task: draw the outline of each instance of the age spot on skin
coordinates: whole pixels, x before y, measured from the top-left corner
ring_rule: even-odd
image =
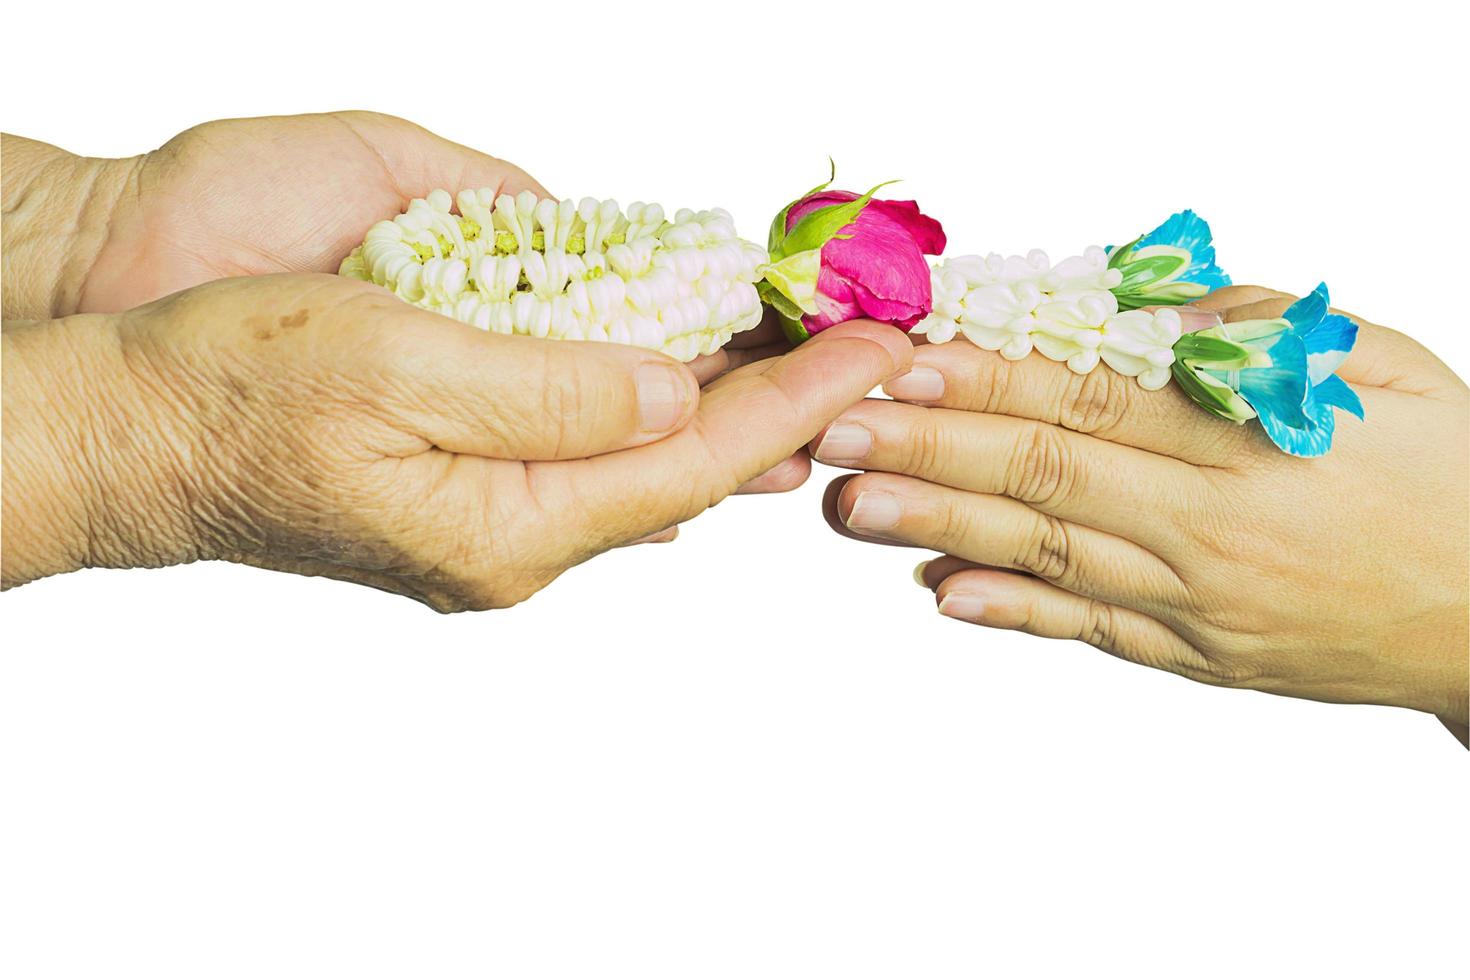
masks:
[[[267,317],[257,315],[250,317],[245,324],[252,329],[253,336],[257,341],[266,342],[272,341],[278,336],[277,325],[282,330],[293,330],[304,326],[310,321],[310,314],[308,309],[302,308],[291,314],[279,317],[275,326],[271,325]]]
[[[276,334],[268,316],[257,314],[248,317],[243,321],[243,325],[250,330],[252,335],[255,340],[264,342],[273,340]]]

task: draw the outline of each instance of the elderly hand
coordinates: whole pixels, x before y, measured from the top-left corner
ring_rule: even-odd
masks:
[[[1464,383],[1428,351],[1402,334],[1360,320],[1359,345],[1339,373],[1364,400],[1367,423],[1340,416],[1334,449],[1322,459],[1302,460],[1279,452],[1256,425],[1235,426],[1203,413],[1173,387],[1153,393],[1102,367],[1083,377],[1037,355],[1013,363],[961,341],[918,348],[912,372],[885,387],[895,401],[868,400],[848,411],[814,443],[817,460],[870,472],[836,481],[826,498],[829,521],[852,537],[938,549],[945,557],[921,566],[917,577],[937,593],[941,613],[967,622],[1088,643],[1111,654],[1201,681],[1329,701],[1398,705],[1436,713],[1463,739],[1467,713],[1467,608],[1470,604],[1470,396]],[[1220,290],[1197,304],[1229,321],[1280,316],[1292,298],[1273,291],[1243,285]]]
[[[234,276],[292,272],[333,272],[370,226],[435,188],[496,187],[511,195],[527,188],[544,197],[547,192],[519,167],[439,137],[403,119],[367,112],[336,113],[212,121],[189,129],[151,152],[125,159],[84,158],[20,137],[6,137],[7,182],[30,191],[13,207],[8,193],[6,223],[25,225],[22,243],[31,261],[7,274],[5,318],[59,316],[80,312],[118,312],[207,281]],[[45,221],[25,222],[31,211],[44,212]],[[7,259],[17,243],[7,241]]]
[[[872,323],[851,323],[780,359],[748,365],[701,391],[691,370],[659,354],[621,345],[547,341],[488,333],[411,307],[376,286],[326,275],[283,275],[230,279],[200,286],[124,314],[6,325],[4,336],[4,581],[7,586],[82,566],[154,566],[214,557],[355,581],[411,596],[442,610],[507,606],[529,596],[572,565],[690,518],[800,450],[824,425],[878,383],[907,369],[913,350],[901,333]]]
[[[447,140],[405,120],[375,112],[346,112],[212,121],[186,130],[152,152],[124,159],[80,157],[23,137],[6,135],[4,318],[62,317],[79,312],[116,313],[192,286],[224,277],[292,272],[333,272],[374,223],[401,212],[410,200],[440,188],[493,187],[509,195],[525,190],[549,197],[542,186],[516,165]],[[691,366],[702,380],[784,349],[775,321],[737,336],[726,349],[699,359]]]

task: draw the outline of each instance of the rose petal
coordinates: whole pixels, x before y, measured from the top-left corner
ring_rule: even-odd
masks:
[[[940,255],[946,246],[947,240],[940,222],[922,213],[914,200],[872,200],[865,211],[875,209],[905,229],[918,245],[924,254]]]
[[[864,315],[862,307],[858,305],[851,284],[841,275],[824,264],[819,273],[816,300],[820,313],[804,316],[802,321],[808,332],[813,333]]]
[[[941,254],[947,243],[941,224],[936,220],[922,213],[914,200],[883,200],[875,199],[870,201],[862,214],[881,213],[890,221],[905,229],[924,253],[934,255]],[[856,200],[860,195],[849,191],[833,190],[818,193],[800,201],[788,212],[786,225],[788,233],[803,216],[818,208]]]
[[[908,330],[931,312],[927,304],[923,306],[915,306],[904,301],[887,299],[874,294],[858,283],[852,283],[852,294],[864,316],[882,322],[889,323],[904,330]]]
[[[857,199],[860,195],[847,191],[833,190],[818,193],[803,199],[791,207],[787,214],[786,231],[790,232],[803,216],[816,209],[834,204],[848,202]]]
[[[911,310],[929,311],[932,304],[932,285],[929,265],[919,247],[905,229],[881,213],[866,210],[859,216],[851,238],[834,238],[824,245],[821,253],[823,268],[830,266],[847,281],[861,284],[872,295],[882,300],[903,304]]]

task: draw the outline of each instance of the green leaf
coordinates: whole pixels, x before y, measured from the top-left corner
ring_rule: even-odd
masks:
[[[777,215],[773,221],[768,234],[768,252],[774,255],[783,248],[786,236],[786,221],[791,208],[801,201],[826,189],[835,179],[835,160],[829,156],[830,173],[827,181],[818,185],[787,204]]]
[[[778,319],[784,333],[790,343],[794,346],[799,345],[810,338],[810,334],[798,318],[790,317],[784,314],[779,314]]]
[[[1108,268],[1118,268],[1128,262],[1136,246],[1143,236],[1139,236],[1124,246],[1113,249],[1109,256]]]
[[[1189,282],[1166,282],[1157,284],[1148,284],[1139,289],[1123,290],[1115,289],[1115,295],[1119,297],[1120,309],[1134,309],[1144,306],[1174,306],[1186,304],[1207,294],[1209,290],[1205,284]]]
[[[820,270],[820,249],[799,252],[763,266],[758,270],[765,281],[802,312],[808,314],[815,314],[820,312],[815,300],[817,281]]]
[[[1240,395],[1227,385],[1182,361],[1176,360],[1171,369],[1174,378],[1186,395],[1207,411],[1216,416],[1239,424],[1255,417],[1255,413]]]
[[[1137,291],[1136,287],[1166,280],[1187,266],[1190,259],[1189,252],[1177,252],[1173,254],[1157,254],[1129,262],[1119,267],[1123,275],[1122,282],[1113,290],[1129,292]]]
[[[767,281],[761,281],[757,287],[758,293],[762,301],[777,311],[781,316],[799,321],[803,314],[799,307]]]
[[[1211,367],[1231,365],[1244,366],[1251,358],[1251,350],[1242,345],[1226,339],[1195,333],[1189,333],[1181,336],[1173,347],[1177,361],[1188,360],[1210,363]]]
[[[843,228],[854,222],[871,200],[876,191],[897,181],[888,181],[873,187],[865,194],[855,200],[819,208],[803,216],[787,236],[781,250],[784,254],[794,254],[800,251],[819,249],[834,237],[838,237]]]

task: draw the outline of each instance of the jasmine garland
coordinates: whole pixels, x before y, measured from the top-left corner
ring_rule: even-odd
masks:
[[[1053,265],[1045,252],[954,256],[930,266],[924,256],[941,254],[947,244],[942,227],[911,201],[877,199],[878,186],[863,195],[829,188],[830,180],[785,206],[772,223],[767,250],[738,238],[728,212],[679,210],[670,221],[658,205],[633,204],[624,212],[613,200],[554,201],[494,194],[490,189],[461,191],[456,215],[445,190],[414,201],[402,216],[378,223],[341,265],[341,275],[377,282],[412,303],[485,329],[542,338],[618,342],[656,349],[682,361],[713,352],[760,321],[763,302],[773,308],[794,344],[847,319],[870,317],[943,344],[959,337],[1014,361],[1036,351],[1082,375],[1105,365],[1151,391],[1175,381],[1201,407],[1236,424],[1256,419],[1279,449],[1311,457],[1329,451],[1336,408],[1364,417],[1357,395],[1333,373],[1351,351],[1357,331],[1349,319],[1328,312],[1325,284],[1277,320],[1233,324],[1186,335],[1174,309],[1231,282],[1217,264],[1209,225],[1187,209],[1123,246],[1093,247]]]

